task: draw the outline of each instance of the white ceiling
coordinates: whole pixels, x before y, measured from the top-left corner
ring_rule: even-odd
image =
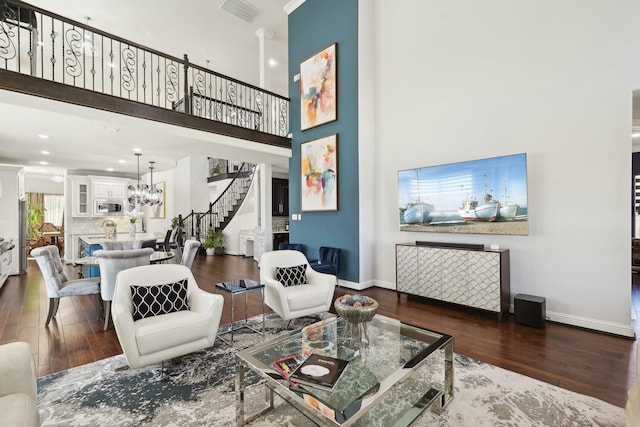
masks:
[[[137,166],[133,148],[142,148],[141,172],[146,172],[150,161],[156,161],[156,171],[172,169],[178,159],[194,155],[272,163],[279,169],[288,169],[289,151],[226,137],[100,111],[0,90],[0,163],[25,166],[27,174],[55,175],[67,170],[96,171],[104,173],[107,168],[113,168],[113,174],[135,174]],[[186,53],[191,62],[254,85],[260,86],[259,40],[255,32],[261,28],[274,36],[265,42],[265,61],[274,60],[276,65],[266,70],[265,87],[273,92],[287,96],[287,16],[283,8],[290,0],[247,0],[263,11],[252,25],[219,8],[223,0],[187,0],[177,4],[147,0],[95,0],[91,1],[77,0],[29,0],[30,4],[83,23],[90,17],[89,25],[171,55],[181,57]],[[39,139],[38,134],[49,135],[48,139]],[[48,155],[41,154],[42,150],[50,151]]]

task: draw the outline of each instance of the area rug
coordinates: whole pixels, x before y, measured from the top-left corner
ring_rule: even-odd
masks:
[[[160,381],[160,365],[134,370],[116,370],[126,365],[124,356],[120,355],[51,375],[38,379],[38,403],[42,426],[235,426],[235,367],[234,350],[218,340],[213,347],[165,363],[165,378]],[[576,393],[457,354],[455,358],[455,397],[440,416],[426,410],[412,425],[418,426],[625,426],[623,409],[594,398]],[[313,425],[283,401],[276,399],[275,409],[249,424],[256,427]],[[247,348],[263,340],[262,336],[246,330],[235,333],[235,350]],[[267,339],[286,332],[286,323],[278,318],[267,318]],[[314,317],[299,319],[287,329],[301,327],[319,320]]]

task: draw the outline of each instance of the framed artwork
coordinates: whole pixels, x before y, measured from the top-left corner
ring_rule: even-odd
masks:
[[[338,211],[338,205],[337,133],[322,138],[301,144],[301,211]]]
[[[300,93],[301,127],[302,131],[333,121],[337,120],[337,97],[336,92],[337,82],[336,78],[337,44],[334,43],[311,57],[300,64]]]
[[[161,196],[161,204],[152,206],[151,209],[151,213],[150,217],[153,218],[164,219],[166,216],[166,192],[165,183],[166,182],[162,181],[155,184],[155,188],[162,191]]]

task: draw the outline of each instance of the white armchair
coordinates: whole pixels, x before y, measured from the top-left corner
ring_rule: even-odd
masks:
[[[265,303],[284,320],[288,320],[317,313],[329,311],[333,300],[336,280],[336,276],[318,272],[312,269],[303,253],[296,250],[279,250],[262,254],[260,265],[260,280],[265,286]],[[286,287],[276,279],[276,267],[292,267],[306,264],[306,275],[308,284]]]
[[[25,342],[14,342],[0,346],[0,415],[0,426],[39,426],[40,422],[38,410],[36,404],[36,384],[35,365],[29,344]]]
[[[199,288],[190,269],[185,266],[177,264],[160,264],[130,268],[120,272],[117,277],[112,306],[113,321],[118,338],[130,368],[136,368],[160,362],[212,346],[215,340],[221,317],[224,299],[221,295],[208,293]],[[132,294],[132,286],[142,286],[147,287],[170,284],[182,281],[187,280],[186,295],[188,310],[176,311],[144,318],[134,321],[134,306]]]

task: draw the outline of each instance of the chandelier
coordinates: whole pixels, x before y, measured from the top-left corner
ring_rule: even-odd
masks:
[[[150,173],[150,184],[146,198],[143,202],[143,204],[148,204],[151,206],[162,206],[162,193],[163,193],[162,189],[156,188],[153,182],[153,177],[154,161],[150,161],[150,167],[149,165]]]
[[[138,203],[142,205],[146,204],[145,201],[148,197],[149,188],[148,185],[140,183],[140,171],[139,166],[141,153],[135,153],[137,160],[138,165],[137,170],[138,170],[137,177],[137,186],[129,185],[128,188],[128,199],[129,203],[138,204]]]
[[[138,204],[143,205],[158,206],[162,205],[162,190],[155,187],[153,183],[153,177],[154,161],[150,161],[150,179],[151,185],[141,184],[140,181],[140,172],[139,165],[141,153],[135,153],[138,163],[137,184],[136,186],[130,185],[128,187],[128,199],[129,203]]]

